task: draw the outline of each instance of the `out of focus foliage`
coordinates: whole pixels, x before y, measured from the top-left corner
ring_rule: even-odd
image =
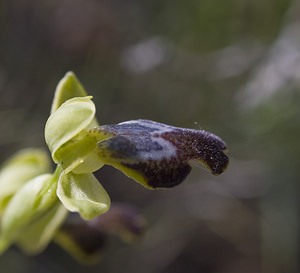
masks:
[[[102,263],[89,268],[89,272],[136,272],[202,272],[209,273],[262,272],[266,273],[299,272],[299,221],[300,109],[300,2],[295,0],[248,0],[129,1],[63,0],[41,1],[34,0],[18,1],[0,1],[0,128],[1,162],[18,149],[30,146],[44,147],[43,130],[56,84],[66,71],[73,70],[80,78],[90,95],[94,94],[98,120],[102,125],[131,119],[146,118],[177,126],[206,129],[220,136],[227,142],[231,163],[227,172],[218,177],[212,177],[201,169],[195,169],[185,184],[168,191],[147,191],[107,166],[95,174],[111,194],[112,202],[129,202],[136,205],[147,219],[149,228],[145,236],[138,244],[127,246],[112,236],[110,246],[103,253]],[[30,258],[13,249],[0,258],[0,272],[81,272],[87,269],[75,262],[55,245],[51,245],[41,256]]]

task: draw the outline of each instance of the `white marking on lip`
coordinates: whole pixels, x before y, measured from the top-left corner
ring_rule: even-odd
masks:
[[[145,160],[149,160],[149,159],[153,160],[157,160],[159,161],[163,159],[170,159],[177,156],[177,147],[171,143],[172,142],[166,140],[161,137],[151,137],[151,141],[153,142],[157,142],[162,148],[161,150],[149,151],[150,152],[144,151],[139,151],[138,153],[140,158]]]
[[[155,160],[170,159],[177,156],[177,148],[174,144],[167,140],[161,137],[161,135],[168,132],[170,133],[176,129],[178,129],[179,128],[175,127],[156,122],[148,120],[144,120],[140,119],[139,120],[135,120],[127,121],[120,123],[117,125],[130,124],[135,124],[143,126],[156,131],[150,132],[149,131],[150,137],[152,142],[157,142],[162,148],[161,150],[151,151],[150,152],[144,151],[140,151],[139,153],[139,157],[145,160],[150,160],[148,159]]]

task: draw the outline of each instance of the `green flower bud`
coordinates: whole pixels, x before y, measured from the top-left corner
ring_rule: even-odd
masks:
[[[57,185],[59,170],[57,170],[53,175],[49,174],[40,175],[29,181],[22,187],[17,192],[11,199],[4,212],[1,224],[0,253],[2,252],[13,243],[17,241],[30,226],[38,221],[48,213],[59,201],[56,194]]]
[[[65,207],[70,211],[75,212],[79,212],[82,218],[88,220],[100,215],[101,214],[106,212],[110,207],[110,199],[106,191],[92,173],[86,174],[76,174],[72,172],[66,174],[62,173],[59,179],[57,191],[57,195]]]
[[[24,149],[12,156],[2,167],[0,174],[0,215],[2,214],[8,202],[13,195],[28,181],[34,177],[41,174],[46,173],[50,171],[50,163],[49,158],[45,151],[40,149]]]
[[[20,237],[17,242],[18,246],[25,252],[29,254],[36,254],[42,251],[49,243],[53,238],[57,231],[63,223],[67,216],[68,212],[62,204],[58,203],[43,216],[37,221],[33,223],[24,231]]]

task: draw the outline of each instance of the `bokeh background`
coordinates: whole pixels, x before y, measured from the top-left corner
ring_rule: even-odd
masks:
[[[148,228],[142,239],[130,246],[112,235],[100,263],[88,267],[79,263],[53,243],[43,253],[35,257],[28,257],[14,247],[0,257],[0,271],[9,273],[46,272],[107,272],[179,273],[183,272],[224,273],[268,273],[299,272],[299,228],[300,105],[300,0],[165,0],[108,0],[53,0],[49,1],[31,0],[15,1],[1,0],[0,7],[0,162],[20,148],[32,146],[46,148],[42,131],[48,117],[55,86],[68,70],[74,71],[96,103],[98,119],[102,125],[132,119],[145,118],[177,126],[208,130],[222,137],[227,142],[231,164],[225,173],[217,177],[196,166],[186,181],[174,189],[150,191],[135,183],[113,168],[105,167],[96,173],[114,202],[124,202],[136,206],[147,220]]]

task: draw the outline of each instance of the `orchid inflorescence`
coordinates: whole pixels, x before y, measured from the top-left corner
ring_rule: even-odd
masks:
[[[4,252],[10,245],[15,244],[28,253],[37,253],[43,250],[53,238],[58,238],[59,230],[63,230],[63,224],[69,212],[78,212],[83,220],[88,220],[94,219],[109,210],[111,203],[109,196],[93,173],[104,165],[111,165],[149,189],[166,188],[176,186],[184,180],[191,170],[190,161],[199,161],[215,175],[221,174],[227,167],[229,160],[225,153],[226,145],[219,137],[203,130],[196,130],[175,127],[148,120],[134,120],[112,125],[99,126],[95,116],[96,109],[91,96],[88,96],[81,84],[72,72],[68,72],[64,78],[60,81],[56,89],[50,116],[45,127],[45,139],[51,153],[51,157],[56,164],[56,170],[52,173],[50,161],[46,152],[40,149],[28,149],[22,150],[10,158],[2,167],[0,174],[0,216],[1,221],[0,252]]]

